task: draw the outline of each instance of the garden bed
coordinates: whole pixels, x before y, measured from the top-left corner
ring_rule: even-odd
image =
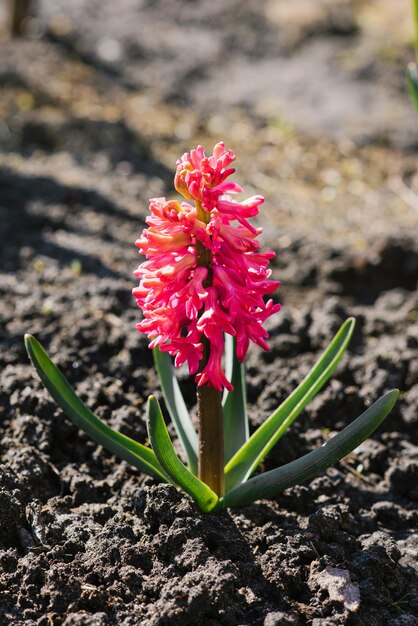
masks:
[[[0,357],[0,622],[17,626],[244,625],[260,626],[361,624],[401,626],[418,623],[417,563],[418,549],[418,244],[412,230],[418,215],[386,184],[412,175],[416,162],[408,124],[398,144],[378,145],[378,132],[363,149],[337,138],[294,131],[235,104],[228,113],[232,126],[219,137],[213,113],[181,108],[178,95],[158,97],[151,82],[144,91],[131,59],[121,75],[119,63],[100,65],[81,36],[70,48],[61,17],[38,39],[5,44],[1,62],[2,149],[0,156],[0,335],[2,350]],[[265,460],[265,469],[280,466],[326,441],[387,390],[397,386],[403,393],[393,412],[375,435],[324,475],[267,501],[216,515],[202,515],[186,496],[141,474],[96,446],[61,414],[43,388],[27,358],[23,343],[24,332],[36,335],[92,410],[115,428],[145,443],[145,403],[148,395],[160,391],[146,339],[134,330],[140,314],[131,295],[137,258],[134,243],[144,225],[148,197],[172,193],[171,169],[181,148],[203,141],[209,148],[221,137],[239,154],[236,179],[264,192],[268,200],[260,223],[266,227],[265,241],[278,252],[273,275],[283,281],[276,296],[284,309],[268,321],[271,351],[251,350],[247,361],[249,411],[254,429],[300,381],[345,318],[353,314],[358,321],[352,344],[333,378]],[[193,384],[181,369],[181,385],[193,415],[195,404]],[[318,37],[352,37],[355,43],[358,30],[337,34],[318,28]]]

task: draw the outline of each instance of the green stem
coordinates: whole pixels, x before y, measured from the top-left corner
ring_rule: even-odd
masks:
[[[222,401],[222,393],[207,384],[197,388],[198,420],[199,441],[198,472],[199,478],[207,485],[220,497],[224,495],[224,431]],[[212,284],[211,253],[200,241],[196,241],[197,264],[208,268],[208,275],[204,286],[208,286]],[[208,361],[210,353],[210,344],[206,337],[202,337],[204,348],[200,371],[204,368]],[[197,217],[201,221],[208,224],[209,218],[209,213],[205,212],[200,202],[196,201]]]
[[[220,497],[224,495],[224,436],[222,402],[222,393],[209,385],[204,385],[197,388],[198,412],[199,438],[198,474],[200,479],[207,485]],[[205,352],[208,353],[209,349],[207,340],[205,338]],[[203,358],[203,365],[207,359]]]

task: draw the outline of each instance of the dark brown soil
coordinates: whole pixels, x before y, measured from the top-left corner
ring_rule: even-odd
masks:
[[[385,39],[385,53],[377,54],[366,12],[376,8],[374,2],[315,2],[316,13],[284,15],[281,2],[102,2],[40,3],[39,21],[29,23],[29,37],[18,42],[3,40],[0,58],[0,338],[2,346],[0,357],[0,623],[27,626],[159,626],[418,625],[418,275],[417,208],[415,199],[418,129],[403,88],[404,63],[412,51],[400,40]],[[324,442],[390,387],[402,389],[401,400],[380,430],[346,459],[311,482],[241,510],[205,516],[173,487],[157,484],[97,447],[57,410],[27,361],[22,335],[29,331],[40,339],[89,406],[114,427],[145,442],[144,407],[147,396],[159,390],[145,338],[134,331],[139,315],[130,293],[137,256],[133,243],[144,224],[148,197],[172,193],[172,172],[177,154],[200,141],[210,146],[222,137],[239,154],[237,180],[268,198],[260,223],[265,227],[265,242],[278,251],[273,274],[283,281],[278,294],[284,310],[269,322],[271,352],[251,351],[248,360],[249,411],[255,428],[300,381],[345,317],[355,315],[358,323],[353,343],[334,377],[264,462],[267,469],[283,464]],[[292,89],[292,72],[315,61],[328,88],[309,83],[307,102]],[[276,94],[265,74],[274,62],[286,78],[280,116],[257,105]],[[388,119],[380,107],[369,126],[361,104],[374,92],[405,115]],[[181,372],[183,391],[193,412],[195,401],[193,383]],[[255,92],[247,88],[258,62],[260,70]],[[339,63],[350,50],[358,65]],[[235,79],[235,88],[226,90],[223,75]],[[339,108],[337,94],[352,99]],[[331,113],[325,107],[330,93]]]

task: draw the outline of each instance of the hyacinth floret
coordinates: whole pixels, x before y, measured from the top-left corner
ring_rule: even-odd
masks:
[[[263,229],[254,227],[247,219],[258,215],[258,207],[265,201],[262,196],[257,195],[240,202],[233,199],[232,194],[242,193],[241,186],[226,180],[235,170],[229,166],[235,159],[234,153],[218,142],[209,158],[201,145],[177,161],[175,184],[177,191],[194,204],[157,198],[150,200],[150,216],[146,219],[147,227],[135,244],[147,259],[134,273],[141,281],[133,293],[143,312],[143,319],[137,326],[138,330],[148,335],[151,348],[157,347],[175,357],[175,367],[187,362],[191,374],[195,374],[199,386],[207,384],[218,390],[233,389],[223,370],[224,332],[236,337],[236,349],[238,360],[243,361],[251,341],[267,350],[268,333],[263,327],[264,320],[280,309],[280,305],[263,298],[275,290],[280,283],[269,279],[271,271],[267,266],[275,255],[272,251],[260,252],[257,238]]]

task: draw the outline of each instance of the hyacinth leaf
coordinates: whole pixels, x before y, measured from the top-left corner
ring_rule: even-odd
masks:
[[[235,338],[225,333],[225,370],[226,376],[233,386],[233,391],[229,391],[225,389],[222,401],[224,420],[225,462],[226,464],[249,438],[249,423],[247,411],[246,386],[245,375],[245,365],[240,363],[236,355],[236,342]]]
[[[417,67],[415,63],[409,63],[407,69],[407,82],[410,96],[418,113],[418,74]]]
[[[325,351],[302,382],[291,394],[270,416],[257,430],[225,466],[226,491],[230,490],[239,484],[245,482],[310,401],[319,391],[331,376],[335,370],[348,345],[353,333],[355,322],[354,318],[348,318],[341,327]]]
[[[373,433],[391,411],[399,396],[399,390],[392,390],[384,395],[342,431],[330,439],[325,444],[300,458],[281,467],[257,476],[238,486],[225,495],[220,504],[224,507],[237,507],[246,505],[263,498],[270,498],[276,496],[284,490],[313,478],[351,452]]]
[[[193,425],[177,380],[172,362],[170,357],[167,353],[160,351],[158,347],[153,349],[153,354],[155,366],[159,377],[161,387],[167,408],[179,439],[187,458],[190,470],[197,476],[198,471],[198,439],[196,431]]]
[[[147,423],[149,436],[152,447],[161,465],[167,474],[177,486],[190,495],[196,502],[202,512],[209,512],[215,509],[218,502],[218,496],[204,483],[189,470],[180,460],[175,451],[166,427],[159,403],[155,396],[148,397],[147,412]]]
[[[65,414],[73,423],[84,431],[97,443],[113,454],[147,474],[167,482],[167,477],[164,471],[152,450],[144,445],[116,431],[106,424],[96,416],[92,412],[75,393],[66,378],[51,360],[39,342],[33,336],[26,334],[25,339],[25,346],[31,361],[44,385],[52,397]]]
[[[407,69],[407,83],[410,96],[418,113],[418,72],[417,67],[415,63],[409,63]],[[414,41],[415,47],[416,57],[418,61],[418,0],[414,0],[413,5],[413,12],[415,31]]]

